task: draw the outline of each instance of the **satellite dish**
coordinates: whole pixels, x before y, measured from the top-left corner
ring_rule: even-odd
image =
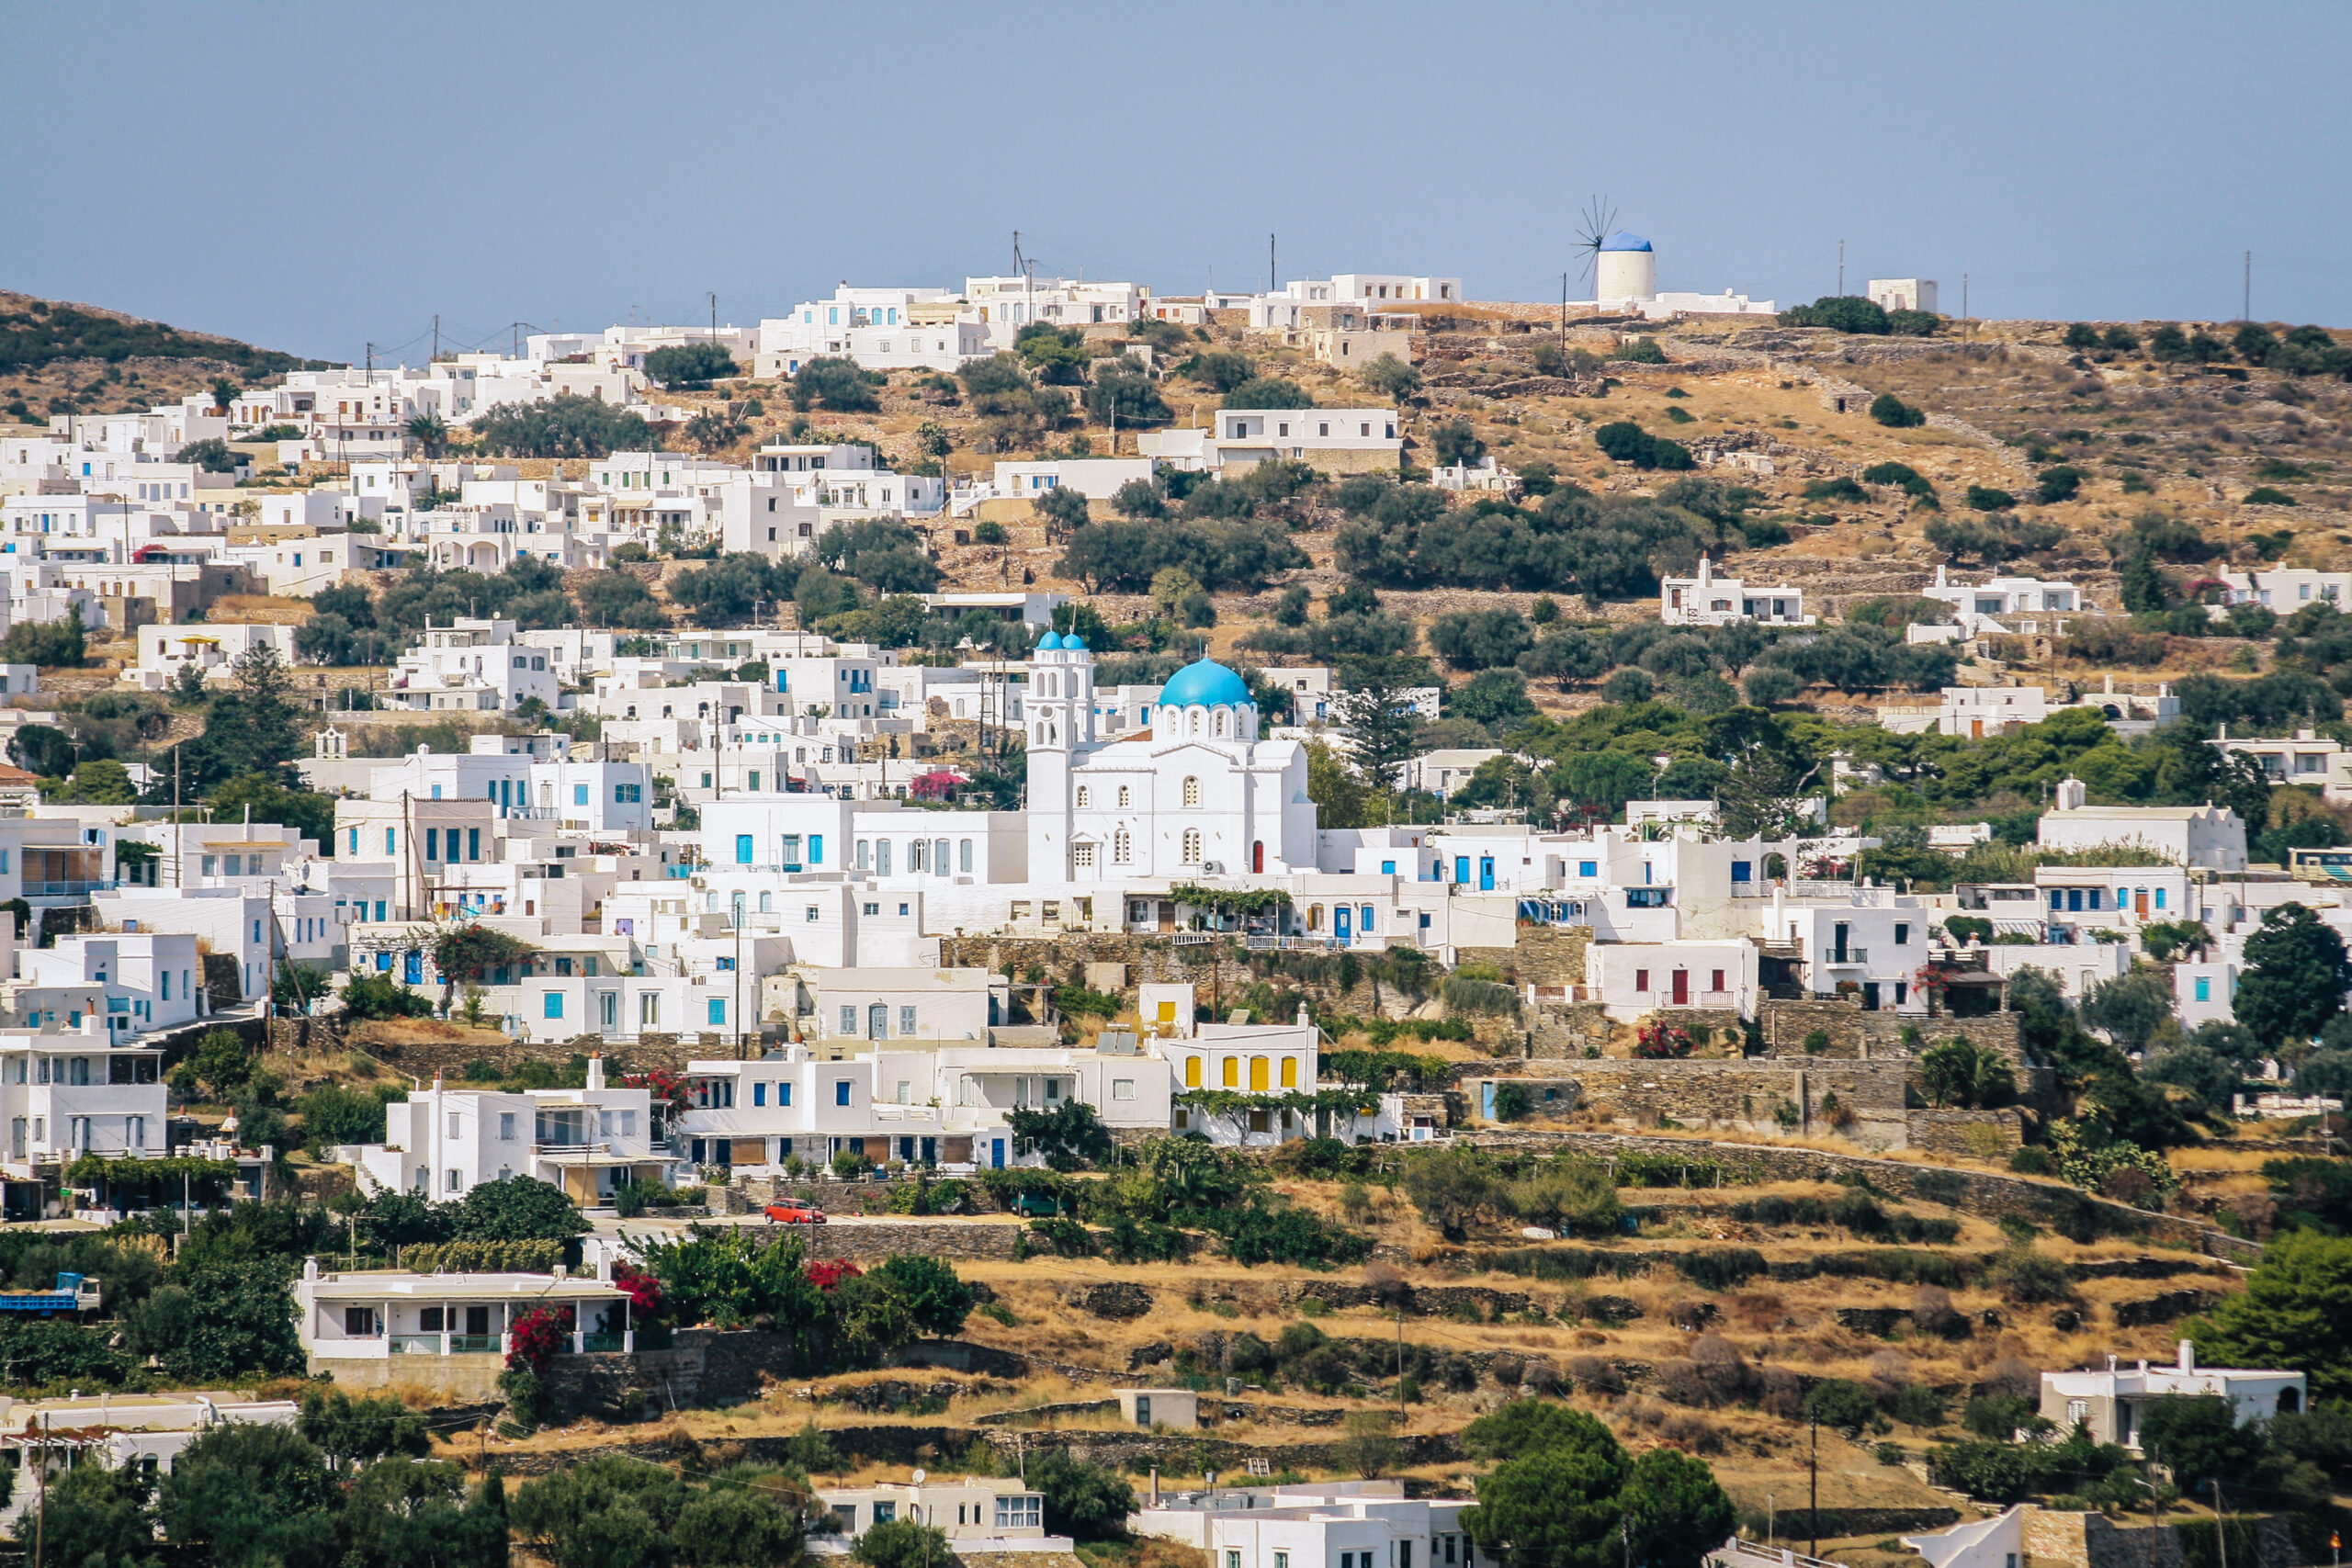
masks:
[[[914,1483],[921,1484],[927,1479],[927,1472],[924,1469],[917,1468],[911,1473],[911,1479]]]

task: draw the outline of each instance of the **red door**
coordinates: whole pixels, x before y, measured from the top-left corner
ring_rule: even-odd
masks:
[[[1690,999],[1688,970],[1678,969],[1672,972],[1671,1001],[1676,1005],[1687,1005]]]
[[[1251,869],[1253,873],[1262,874],[1264,869],[1264,847],[1262,841],[1253,841],[1251,857],[1252,861]]]

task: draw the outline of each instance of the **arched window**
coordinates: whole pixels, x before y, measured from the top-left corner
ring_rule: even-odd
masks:
[[[1075,804],[1078,808],[1082,809],[1089,808],[1091,802],[1091,791],[1089,786],[1082,784],[1076,789]]]
[[[1239,1057],[1227,1055],[1221,1061],[1222,1088],[1237,1089],[1240,1087]]]
[[[1219,738],[1226,736],[1227,714],[1224,709],[1218,709],[1214,716],[1214,734]]]
[[[1118,788],[1116,794],[1116,804],[1118,807],[1123,809],[1127,808],[1131,806],[1131,792],[1129,786],[1122,784]]]
[[[1295,1056],[1284,1056],[1281,1062],[1281,1086],[1287,1090],[1297,1088],[1298,1062]]]
[[[1184,808],[1196,809],[1201,807],[1202,797],[1200,781],[1197,776],[1187,776],[1183,781],[1182,790],[1182,802]]]
[[[1253,874],[1262,874],[1264,870],[1264,846],[1261,840],[1253,841],[1251,855],[1251,870]]]
[[[1269,1058],[1262,1055],[1255,1055],[1250,1059],[1250,1089],[1254,1091],[1266,1091],[1270,1087]]]
[[[1196,1055],[1186,1057],[1184,1067],[1184,1077],[1185,1086],[1189,1089],[1196,1089],[1202,1086],[1202,1058]]]
[[[1204,716],[1203,710],[1195,708],[1191,715],[1191,731],[1196,735],[1202,733]]]
[[[1202,863],[1203,840],[1201,832],[1197,829],[1185,829],[1182,842],[1182,863],[1188,865],[1196,865]]]
[[[1112,841],[1112,860],[1114,864],[1128,864],[1131,859],[1131,840],[1127,829],[1121,829],[1114,831]]]
[[[1050,671],[1043,673],[1044,694],[1050,697],[1058,695],[1057,676]]]

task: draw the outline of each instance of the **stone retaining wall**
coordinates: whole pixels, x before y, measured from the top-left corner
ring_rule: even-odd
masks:
[[[1840,1175],[1865,1175],[1876,1188],[1899,1197],[1942,1203],[1989,1220],[2015,1213],[2063,1233],[2084,1226],[2185,1244],[2209,1256],[2250,1267],[2261,1259],[2263,1247],[2185,1217],[2148,1213],[2059,1184],[2003,1173],[1912,1164],[1795,1146],[1756,1145],[1622,1134],[1491,1129],[1462,1135],[1483,1147],[1580,1151],[1600,1156],[1633,1152],[1720,1162],[1762,1181],[1826,1181]]]
[[[1805,1055],[1843,1058],[1909,1057],[1915,1053],[1902,1043],[1906,1032],[1917,1029],[1924,1049],[1960,1037],[2002,1055],[2015,1068],[2025,1065],[2017,1013],[2003,1012],[1976,1017],[1928,1016],[1863,1010],[1856,999],[1825,998],[1768,1000],[1759,1008],[1759,1024],[1767,1051],[1773,1055]],[[1818,1031],[1827,1036],[1826,1045],[1805,1046],[1806,1037]]]
[[[1827,1131],[1833,1120],[1849,1111],[1864,1123],[1860,1133],[1893,1148],[1908,1140],[1905,1090],[1912,1067],[1903,1060],[1843,1060],[1818,1057],[1654,1060],[1600,1059],[1578,1062],[1575,1068],[1583,1107],[1623,1121],[1648,1124],[1666,1117],[1686,1127],[1721,1127],[1764,1134]],[[1793,1107],[1795,1122],[1785,1128],[1774,1112]]]
[[[2016,1108],[1980,1111],[1913,1111],[1906,1112],[1906,1147],[1951,1155],[1984,1156],[1984,1151],[1971,1141],[1973,1128],[1990,1128],[1998,1140],[1997,1145],[1976,1135],[1988,1148],[2005,1152],[2023,1145],[2023,1115]]]
[[[839,1450],[858,1461],[898,1467],[950,1462],[977,1438],[988,1444],[1004,1467],[1019,1464],[1023,1457],[1053,1449],[1087,1461],[1124,1469],[1132,1462],[1156,1463],[1173,1473],[1196,1473],[1205,1467],[1240,1475],[1250,1460],[1266,1460],[1272,1470],[1340,1471],[1347,1468],[1335,1442],[1250,1443],[1192,1433],[1157,1434],[1141,1430],[1005,1431],[951,1425],[888,1425],[830,1427],[826,1433]],[[502,1452],[496,1456],[503,1472],[519,1479],[547,1474],[604,1454],[620,1454],[656,1463],[788,1462],[788,1437],[765,1437],[700,1443],[673,1426],[597,1448]],[[1403,1467],[1458,1463],[1464,1457],[1456,1434],[1398,1434],[1399,1461]],[[654,1389],[654,1407],[662,1407]]]

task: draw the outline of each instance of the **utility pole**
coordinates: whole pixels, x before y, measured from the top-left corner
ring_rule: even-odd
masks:
[[[1810,1450],[1808,1465],[1809,1480],[1808,1526],[1810,1540],[1808,1555],[1818,1558],[1817,1459],[1817,1416],[1809,1416],[1808,1420]]]
[[[2218,1568],[2228,1568],[2226,1543],[2226,1521],[2222,1490],[2219,1479],[2216,1475],[2211,1481],[2214,1496],[2215,1522],[2216,1527],[2215,1537]]]
[[[1838,284],[1837,292],[1841,298],[1844,294],[1843,277],[1845,264],[1845,253],[1846,242],[1841,239],[1838,243]]]
[[[48,1448],[47,1439],[51,1426],[51,1412],[43,1411],[41,1416],[43,1440],[39,1449],[38,1475],[39,1494],[36,1532],[32,1562],[34,1568],[41,1568],[45,1540],[46,1480]]]
[[[715,343],[718,330],[717,323],[716,297],[715,290],[708,295],[710,312],[711,340]]]
[[[1400,1430],[1407,1425],[1409,1419],[1406,1405],[1402,1338],[1402,1301],[1399,1295],[1396,1309],[1396,1360],[1399,1407],[1399,1425]]]
[[[1963,272],[1963,303],[1962,321],[1964,329],[1970,321],[1969,298],[1970,274]]]
[[[438,362],[438,344],[440,316],[436,311],[433,318],[431,355],[428,363]]]
[[[1565,351],[1568,320],[1568,305],[1569,274],[1564,270],[1562,276],[1561,310],[1561,344]]]
[[[1276,277],[1277,272],[1276,262],[1275,235],[1270,232],[1269,241],[1269,295],[1273,293],[1277,290]]]
[[[2251,251],[2245,252],[2242,290],[2242,303],[2241,321],[2251,321],[2250,299]]]

